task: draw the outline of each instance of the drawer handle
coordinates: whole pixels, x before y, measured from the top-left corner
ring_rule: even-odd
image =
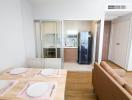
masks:
[[[116,45],[120,45],[120,43],[116,43]]]

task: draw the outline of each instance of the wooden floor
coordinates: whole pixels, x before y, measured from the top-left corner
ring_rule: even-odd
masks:
[[[68,72],[67,79],[66,87],[65,100],[96,100],[96,97],[94,93],[93,94],[92,79],[92,73],[90,72]]]
[[[111,61],[105,61],[106,63],[110,65],[113,69],[122,69],[121,66],[120,66],[116,64]]]

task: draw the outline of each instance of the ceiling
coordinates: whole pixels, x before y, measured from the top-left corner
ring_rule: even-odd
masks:
[[[123,3],[123,4],[126,3],[124,4],[128,3],[126,4],[131,3],[132,3],[132,1],[130,0],[107,0],[108,3],[115,3],[113,4],[120,3],[120,4]]]
[[[55,1],[66,1],[64,0],[29,0],[30,2],[36,5],[37,4],[42,4],[46,2]]]
[[[105,20],[112,20],[117,18],[121,16],[123,16],[127,14],[132,13],[132,12],[128,11],[109,11],[105,13]]]
[[[126,11],[126,10],[125,11],[108,11],[105,13],[105,20],[112,20],[115,19],[119,17],[131,13],[130,11]],[[52,6],[54,3],[58,3],[60,1],[61,4],[63,1],[68,1],[68,0],[29,0],[34,6],[38,5],[38,6],[43,6],[44,5],[47,4],[47,5],[51,3],[51,1],[52,1]],[[109,3],[117,3],[118,2],[118,3],[124,3],[124,2],[127,2],[127,3],[129,2],[130,3],[131,0],[108,0]],[[75,2],[76,0],[70,0]],[[93,0],[96,1],[96,0]],[[50,2],[50,3],[49,2]]]
[[[113,4],[123,4],[121,3],[125,4],[123,3],[128,4],[132,3],[132,0],[107,0],[108,3]],[[46,1],[68,1],[66,0],[28,0],[35,4],[40,4]],[[75,0],[75,1],[76,1],[77,0]],[[104,1],[105,1],[106,0],[104,0]],[[90,1],[89,0],[89,2],[90,2]]]

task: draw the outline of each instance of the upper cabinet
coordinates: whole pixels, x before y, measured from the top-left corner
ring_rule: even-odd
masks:
[[[43,21],[41,24],[41,29],[42,33],[41,31],[42,38],[41,36],[42,40],[42,47],[45,48],[57,48],[55,47],[60,48],[61,44],[60,40],[61,42],[61,25],[59,24],[62,24],[58,21],[59,22],[55,21]]]
[[[54,33],[55,34],[57,30],[56,31],[57,28],[56,27],[57,23],[55,22],[50,22],[46,21],[42,23],[42,25],[43,33],[50,34]]]
[[[78,33],[81,32],[88,32],[92,30],[92,21],[84,20],[64,20],[64,47],[67,48],[77,48],[78,46]]]

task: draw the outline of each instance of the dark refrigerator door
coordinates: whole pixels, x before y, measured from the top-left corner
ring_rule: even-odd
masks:
[[[88,59],[88,54],[87,56],[88,53],[87,48],[86,48],[88,44],[81,44],[80,53],[80,58],[79,56],[80,60],[79,59],[80,63],[85,63],[83,64],[87,63]]]
[[[79,39],[80,37],[79,42],[80,42],[79,49],[79,63],[83,63],[81,64],[86,63],[87,63],[88,58],[87,53],[88,55],[88,49],[87,51],[88,45],[88,32],[82,32],[81,31],[80,35]]]
[[[92,46],[91,41],[91,35],[87,32],[81,32],[79,35],[79,42],[78,55],[78,63],[83,64],[90,64],[91,62],[91,55],[92,57],[91,52],[93,50],[89,50],[93,47],[90,46]]]
[[[89,41],[88,44],[88,64],[91,64],[92,62],[92,55],[93,57],[92,52],[92,37],[89,37],[88,40]]]

